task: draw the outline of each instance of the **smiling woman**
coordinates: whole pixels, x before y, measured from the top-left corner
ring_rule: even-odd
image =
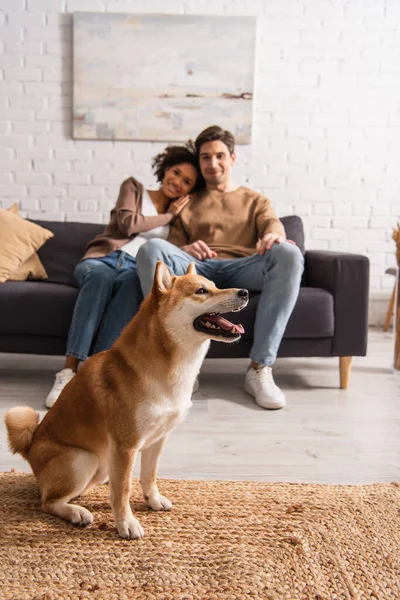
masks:
[[[136,255],[141,245],[153,238],[167,239],[170,224],[190,200],[190,193],[202,187],[203,181],[199,171],[197,155],[189,142],[186,146],[169,146],[161,153],[154,157],[152,165],[156,178],[160,185],[157,190],[145,190],[142,184],[132,176],[122,183],[115,207],[111,210],[109,222],[105,230],[88,244],[85,254],[75,269],[74,276],[80,291],[76,302],[68,336],[65,366],[56,376],[54,385],[46,400],[46,406],[51,407],[56,401],[64,387],[76,374],[79,364],[89,356],[109,348],[136,313],[142,300],[142,294],[136,268]]]
[[[191,142],[187,142],[186,146],[168,146],[165,151],[157,155],[153,160],[152,166],[157,180],[161,185],[160,189],[156,191],[149,191],[150,196],[155,204],[159,203],[161,207],[167,203],[168,206],[168,199],[180,197],[199,190],[204,186],[204,180],[200,172],[195,148]]]

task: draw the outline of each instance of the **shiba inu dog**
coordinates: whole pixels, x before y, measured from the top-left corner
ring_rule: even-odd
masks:
[[[119,536],[131,539],[143,537],[144,531],[131,510],[129,502],[133,467],[137,454],[141,452],[140,482],[146,504],[154,510],[171,510],[172,503],[159,493],[156,480],[159,460],[165,441],[176,424],[184,419],[190,407],[192,387],[212,339],[223,342],[236,342],[243,332],[243,327],[229,322],[220,314],[240,310],[248,304],[248,291],[243,289],[219,289],[210,281],[196,274],[193,262],[184,276],[172,276],[164,264],[158,262],[152,290],[143,302],[139,312],[127,326],[111,348],[88,359],[64,389],[56,403],[39,424],[39,414],[29,407],[15,407],[7,412],[5,419],[11,451],[22,455],[30,464],[40,489],[43,510],[77,525],[87,525],[93,522],[92,514],[85,508],[70,502],[94,486],[109,481],[111,505]]]

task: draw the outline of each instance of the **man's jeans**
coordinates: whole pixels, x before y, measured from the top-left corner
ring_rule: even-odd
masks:
[[[304,263],[302,255],[298,247],[287,242],[276,244],[263,255],[255,254],[249,257],[233,259],[215,259],[200,261],[165,240],[155,239],[150,240],[140,247],[136,259],[143,294],[147,295],[151,288],[157,260],[163,261],[175,275],[184,275],[190,262],[195,262],[198,274],[210,279],[220,288],[245,288],[251,291],[262,291],[257,310],[254,331],[254,341],[249,358],[262,366],[273,365],[289,318],[297,300]]]
[[[84,259],[75,267],[74,276],[80,290],[75,306],[69,331],[66,354],[77,358],[84,361],[90,353],[96,353],[109,348],[136,313],[143,297],[137,272],[135,258],[122,251],[116,251],[104,257]]]

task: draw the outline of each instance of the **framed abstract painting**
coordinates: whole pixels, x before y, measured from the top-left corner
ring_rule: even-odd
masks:
[[[251,143],[256,27],[256,17],[206,16],[91,13],[74,13],[73,71],[74,83],[73,118],[73,138],[80,139],[183,141],[195,136],[208,125],[217,124],[233,132],[238,144]]]

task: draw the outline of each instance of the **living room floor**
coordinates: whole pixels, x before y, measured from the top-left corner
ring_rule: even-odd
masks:
[[[173,432],[162,456],[159,473],[161,478],[247,480],[357,484],[400,480],[400,374],[392,373],[393,335],[372,329],[369,333],[368,357],[354,357],[349,389],[345,391],[338,388],[339,372],[337,359],[279,359],[274,369],[275,378],[286,394],[287,407],[276,412],[260,409],[242,389],[243,378],[248,360],[206,359],[200,375],[200,389],[193,397],[193,405],[185,422]],[[62,367],[63,357],[48,357],[0,354],[0,471],[16,470],[30,472],[29,466],[21,457],[11,455],[7,448],[4,414],[12,406],[27,404],[45,414],[44,400],[53,382],[54,373]]]

